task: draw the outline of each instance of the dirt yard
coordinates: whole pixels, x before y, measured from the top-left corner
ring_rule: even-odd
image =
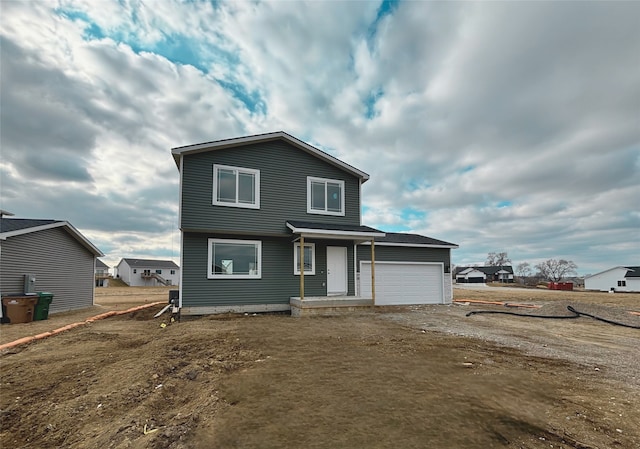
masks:
[[[97,321],[46,339],[0,352],[0,448],[313,448],[640,448],[640,331],[583,317],[574,319],[545,319],[499,314],[465,315],[470,311],[506,311],[526,314],[569,315],[565,305],[632,326],[640,326],[640,317],[627,311],[640,311],[640,295],[499,289],[471,290],[455,288],[455,297],[541,305],[540,309],[521,309],[492,305],[463,305],[392,308],[335,317],[295,318],[284,315],[252,315],[204,317],[167,325],[167,317],[152,318],[161,306]],[[96,306],[88,310],[52,315],[48,321],[1,326],[0,343],[54,329],[108,310],[122,310],[138,304],[167,300],[167,289],[107,288],[96,290]]]

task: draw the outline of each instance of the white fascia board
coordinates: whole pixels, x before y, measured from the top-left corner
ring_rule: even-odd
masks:
[[[376,247],[377,246],[403,247],[433,248],[444,248],[455,249],[459,247],[458,245],[448,245],[426,244],[399,243],[387,242],[375,242]],[[372,243],[370,241],[361,243],[361,245],[369,245]]]
[[[607,273],[611,271],[619,269],[623,269],[629,271],[634,271],[629,269],[623,266],[617,266],[612,268],[611,268],[595,274],[588,276],[587,276],[583,279],[587,279]]]
[[[75,228],[68,221],[58,221],[50,224],[21,229],[15,231],[5,232],[0,234],[0,239],[4,240],[7,238],[55,228],[64,227],[84,246],[92,252],[98,257],[102,257],[105,255]]]
[[[366,237],[368,238],[385,237],[385,233],[373,232],[341,231],[337,230],[319,229],[297,228],[289,223],[286,225],[291,229],[293,233],[314,238],[343,238],[350,239]]]
[[[228,148],[250,143],[255,143],[282,138],[297,147],[331,163],[349,172],[362,179],[363,182],[369,179],[369,175],[346,163],[282,131],[277,132],[234,138],[180,147],[172,148],[171,152],[174,158],[176,165],[180,168],[178,160],[178,156],[212,150]]]

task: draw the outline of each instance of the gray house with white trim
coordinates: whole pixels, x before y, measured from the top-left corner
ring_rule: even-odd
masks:
[[[417,291],[427,282],[436,283],[438,288],[427,289],[419,300],[412,298],[410,303],[445,303],[451,301],[450,249],[458,246],[421,236],[397,237],[361,224],[361,185],[370,179],[368,174],[284,132],[275,132],[173,148],[171,152],[180,173],[180,199],[181,261],[180,304],[183,315],[227,312],[268,311],[290,310],[292,298],[328,297],[368,297],[373,301],[378,290],[378,305],[387,298],[393,303],[403,302],[383,293],[398,274],[419,279],[404,284]],[[375,251],[379,240],[382,245],[377,257]],[[380,262],[389,262],[386,270]],[[363,269],[369,283],[363,280]]]
[[[24,276],[28,274],[35,276],[34,290],[54,293],[54,298],[48,310],[52,313],[83,308],[92,306],[94,302],[95,269],[96,258],[105,255],[67,221],[51,220],[4,218],[0,220],[0,295],[7,296],[24,293],[25,284]]]

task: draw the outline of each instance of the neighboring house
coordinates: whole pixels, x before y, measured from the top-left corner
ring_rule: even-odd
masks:
[[[99,259],[96,259],[95,268],[95,287],[108,287],[108,284],[110,276],[109,272],[109,268],[104,262]]]
[[[585,290],[615,291],[618,292],[640,292],[640,266],[618,266],[584,278]]]
[[[67,221],[34,219],[0,218],[0,295],[5,296],[25,293],[25,288],[35,291],[51,292],[54,296],[48,312],[52,313],[93,306],[95,278],[94,270],[96,257],[105,255]],[[29,286],[25,286],[25,275],[30,275],[35,280]]]
[[[514,283],[513,267],[509,266],[477,266],[475,267],[457,267],[455,271],[455,278],[457,283],[484,283],[489,282]]]
[[[486,283],[486,274],[477,267],[456,267],[455,273],[455,277],[456,283]]]
[[[277,132],[172,148],[172,154],[180,172],[180,213],[182,278],[180,284],[180,304],[183,314],[192,315],[224,312],[275,311],[290,310],[291,300],[313,297],[373,296],[371,285],[371,265],[375,267],[376,304],[409,303],[445,303],[451,301],[450,250],[458,246],[421,236],[388,234],[361,224],[361,185],[370,178],[367,174],[322,151],[283,132]]]
[[[161,286],[178,285],[180,280],[180,268],[173,261],[169,260],[138,259],[130,258],[123,258],[116,266],[116,275],[129,286]]]

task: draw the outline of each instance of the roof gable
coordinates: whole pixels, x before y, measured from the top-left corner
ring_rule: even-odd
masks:
[[[96,256],[104,256],[104,254],[73,226],[67,221],[47,219],[26,219],[0,218],[0,240],[4,240],[12,237],[46,230],[61,227],[83,246]]]
[[[640,266],[617,266],[608,269],[585,277],[585,279],[596,278],[594,277],[599,277],[613,271],[617,270],[621,272],[620,275],[626,278],[631,277],[640,277]]]
[[[290,135],[283,131],[226,139],[172,148],[171,152],[178,169],[180,169],[180,157],[185,155],[231,148],[237,147],[250,144],[279,140],[285,141],[293,146],[345,171],[365,182],[370,178],[368,174],[340,160],[331,155],[300,140]]]

